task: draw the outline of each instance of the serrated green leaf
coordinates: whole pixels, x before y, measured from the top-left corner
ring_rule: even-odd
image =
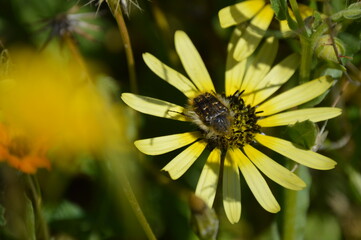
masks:
[[[287,6],[287,2],[284,0],[270,0],[271,6],[275,13],[277,19],[280,20],[286,20],[287,16],[287,11],[288,7]]]
[[[293,143],[294,143],[298,146],[305,149],[310,149],[314,146],[316,139],[318,131],[316,125],[312,122],[308,120],[301,122],[299,122],[291,126],[288,126],[287,131],[287,133]]]

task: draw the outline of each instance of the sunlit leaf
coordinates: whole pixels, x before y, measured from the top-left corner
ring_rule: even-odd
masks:
[[[315,142],[316,138],[318,132],[316,126],[312,121],[306,120],[307,121],[300,122],[288,127],[287,130],[287,134],[290,138],[293,143],[298,144],[296,145],[305,149],[311,149]]]

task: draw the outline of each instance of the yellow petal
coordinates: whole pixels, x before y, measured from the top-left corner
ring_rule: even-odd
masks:
[[[324,76],[293,88],[283,93],[282,93],[275,97],[260,105],[257,109],[257,111],[261,111],[263,112],[257,115],[261,116],[265,116],[280,112],[287,109],[297,106],[313,99],[319,96],[325,92],[329,87],[331,87],[333,82],[331,77],[327,76]]]
[[[243,148],[246,154],[251,161],[268,177],[277,183],[286,188],[293,190],[299,190],[303,189],[306,185],[303,180],[302,180],[296,175],[267,156],[261,152],[249,145],[248,145]]]
[[[274,12],[270,6],[271,5],[266,5],[252,20],[242,36],[239,40],[235,49],[234,58],[240,61],[249,56],[253,53],[259,44],[266,32],[269,26],[274,15]]]
[[[246,65],[247,61],[245,60],[242,61],[237,63],[231,68],[226,70],[226,79],[225,83],[226,87],[226,96],[229,96],[234,94],[237,90],[241,90],[241,87],[242,79],[246,69]]]
[[[252,106],[256,106],[267,98],[280,88],[283,84],[289,80],[296,70],[299,64],[299,58],[300,58],[298,54],[292,54],[283,60],[271,69],[269,73],[262,79],[258,83],[255,87],[253,87],[254,91],[249,94],[244,94],[244,99],[247,104],[251,104]]]
[[[236,223],[239,221],[241,214],[241,191],[239,171],[235,161],[233,161],[229,150],[226,155],[224,162],[223,177],[223,203],[225,212],[228,219],[232,224]]]
[[[314,11],[314,9],[312,9],[312,8],[308,6],[303,4],[299,4],[298,6],[299,8],[300,14],[303,20],[304,19],[308,17],[313,15]]]
[[[199,138],[201,136],[199,132],[188,132],[186,133],[176,134],[158,137],[146,139],[138,140],[134,143],[137,148],[142,152],[148,155],[158,155],[166,153],[182,147],[187,145],[193,142]]]
[[[197,87],[201,92],[215,92],[214,86],[207,70],[197,50],[185,32],[181,31],[177,31],[175,34],[175,44],[176,50],[179,56],[183,66],[191,79]]]
[[[299,11],[302,18],[303,19],[304,19],[312,15],[314,10],[306,5],[300,4],[298,4]],[[290,35],[292,30],[290,28],[288,25],[288,21],[287,20],[284,20],[280,21],[280,30],[281,32],[283,37],[286,37]],[[296,21],[295,17],[291,9],[289,8],[288,7],[288,12],[290,17],[295,21]]]
[[[274,37],[269,37],[262,46],[259,51],[256,55],[252,63],[248,66],[246,74],[242,82],[241,89],[245,90],[244,95],[248,93],[254,92],[258,84],[265,76],[269,71],[272,65],[277,53],[278,47],[278,40]]]
[[[320,154],[314,152],[310,150],[306,150],[295,147],[291,142],[281,139],[274,137],[258,134],[255,137],[256,141],[270,149],[280,154],[301,164],[314,169],[324,170],[328,170],[334,168],[337,163],[331,159]]]
[[[308,120],[315,122],[323,121],[329,119],[333,118],[341,114],[342,110],[338,108],[326,107],[320,107],[318,108],[300,109],[298,110],[290,111],[278,114],[258,120],[257,123],[262,127],[271,127],[287,125]]]
[[[221,151],[217,148],[215,148],[211,153],[208,158],[206,163],[203,169],[197,184],[196,191],[195,190],[196,195],[205,201],[210,208],[212,207],[216,193],[217,188],[220,165]]]
[[[288,24],[288,21],[287,20],[283,20],[281,21],[280,22],[280,30],[282,34],[282,36],[288,36],[292,30],[290,28]]]
[[[201,141],[196,142],[191,145],[186,149],[178,155],[165,166],[162,170],[169,172],[170,177],[175,180],[182,176],[189,168],[201,154],[205,148],[207,144],[205,141],[201,140]]]
[[[127,105],[136,110],[143,113],[159,117],[167,118],[182,121],[188,121],[187,119],[183,114],[184,108],[180,106],[168,102],[153,98],[138,95],[129,93],[123,93],[121,97],[122,99]]]
[[[149,53],[145,53],[144,55],[143,53],[143,58],[148,67],[156,74],[161,78],[169,83],[186,95],[189,99],[193,97],[197,94],[198,90],[190,80],[180,73],[171,68],[164,64],[155,57]]]
[[[234,59],[233,54],[234,56],[234,48],[244,29],[242,26],[237,26],[233,32],[229,42],[227,52],[228,50],[226,66],[225,83],[225,90],[226,96],[228,96],[233,95],[236,91],[241,89],[241,84],[246,68],[247,59],[244,60],[240,62]]]
[[[250,189],[257,200],[264,209],[270,212],[274,213],[279,211],[280,207],[277,201],[274,197],[270,189],[262,175],[252,163],[239,149],[235,149],[231,155],[233,161],[237,162],[240,169]]]
[[[224,28],[234,25],[239,24],[250,19],[251,18],[264,6],[265,2],[264,0],[258,0],[252,1],[248,0],[248,1],[241,2],[224,8],[220,10],[218,14],[221,27]]]

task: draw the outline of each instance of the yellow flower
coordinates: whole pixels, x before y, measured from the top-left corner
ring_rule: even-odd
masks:
[[[122,94],[123,101],[137,111],[155,116],[182,121],[188,121],[198,126],[199,131],[182,133],[140,140],[135,142],[136,147],[145,154],[154,155],[166,153],[185,146],[190,145],[163,168],[174,179],[181,177],[207,147],[211,151],[199,179],[195,194],[200,197],[211,207],[215,197],[220,167],[223,161],[223,203],[226,215],[231,223],[238,223],[241,213],[239,169],[255,197],[262,207],[271,212],[278,212],[280,207],[267,184],[260,171],[274,181],[284,187],[295,190],[299,190],[305,187],[305,183],[293,173],[256,149],[257,145],[262,145],[296,162],[315,169],[333,169],[336,163],[332,160],[313,151],[296,148],[291,142],[263,134],[266,128],[292,124],[306,120],[317,122],[335,117],[342,113],[340,109],[331,107],[313,108],[285,111],[295,107],[319,96],[332,86],[332,81],[327,77],[321,77],[296,87],[267,100],[275,92],[293,75],[298,65],[298,56],[294,54],[287,57],[271,68],[278,48],[278,43],[275,38],[268,38],[252,61],[247,63],[247,59],[241,62],[233,60],[234,43],[238,36],[233,36],[229,46],[229,54],[227,62],[225,78],[225,94],[217,94],[207,70],[199,54],[189,38],[183,31],[177,31],[175,35],[175,42],[176,50],[185,69],[190,79],[164,64],[148,52],[143,55],[145,62],[151,70],[164,80],[178,89],[189,99],[188,105],[184,107],[153,98],[127,93]]]
[[[249,56],[254,52],[269,27],[274,16],[274,13],[268,0],[247,0],[224,8],[219,11],[219,18],[221,27],[225,28],[243,23],[250,20],[249,24],[242,29],[242,35],[237,44],[234,53],[235,58],[240,61]],[[313,10],[305,5],[299,4],[299,8],[301,16],[303,19],[313,14]],[[284,20],[280,22],[280,27],[281,33],[285,36],[291,32],[286,19]],[[290,16],[294,18],[292,11],[289,9]]]
[[[46,53],[38,53],[25,49],[10,51],[12,63],[7,74],[0,78],[0,99],[1,121],[17,129],[21,129],[26,136],[35,136],[45,141],[49,148],[56,149],[63,153],[78,153],[82,151],[96,152],[102,149],[114,140],[114,136],[121,135],[121,122],[123,118],[118,118],[119,110],[115,104],[111,103],[89,78],[87,73],[74,61],[70,61],[54,54]]]
[[[30,139],[25,136],[21,133],[13,129],[11,130],[7,127],[0,123],[0,161],[7,161],[9,165],[25,173],[35,173],[38,168],[50,168],[50,164],[49,160],[45,156],[47,148],[45,144],[38,139]]]

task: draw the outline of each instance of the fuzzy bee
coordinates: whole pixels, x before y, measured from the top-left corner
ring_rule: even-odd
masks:
[[[203,130],[207,133],[208,136],[212,136],[227,135],[230,131],[232,125],[233,113],[229,107],[229,102],[225,99],[220,96],[217,96],[207,92],[196,97],[190,100],[189,106],[187,110],[186,115],[190,117],[193,121],[196,124]]]

